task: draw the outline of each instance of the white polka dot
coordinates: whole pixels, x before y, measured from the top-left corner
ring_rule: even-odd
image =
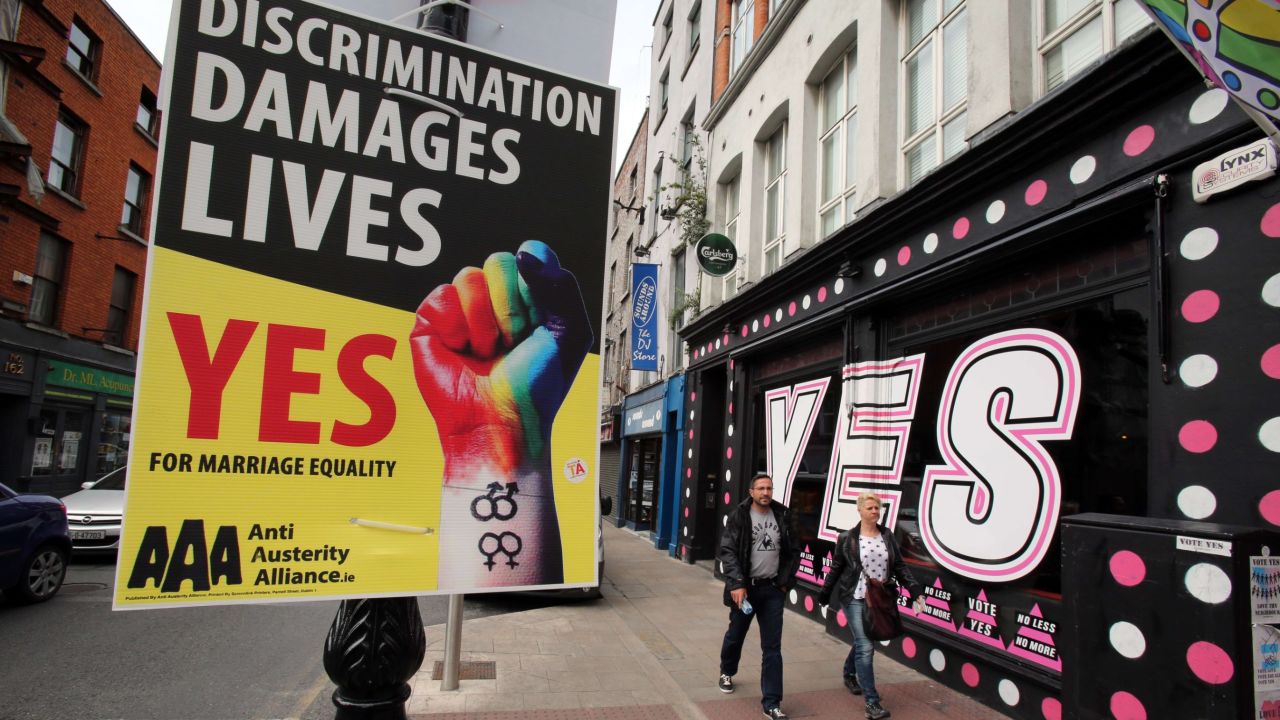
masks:
[[[734,386],[734,382],[732,381],[730,381],[729,386],[729,391],[732,392],[733,392]]]
[[[687,452],[687,457],[691,459],[693,455],[693,451],[691,447]]]
[[[1225,90],[1218,88],[1214,88],[1200,95],[1193,103],[1187,116],[1192,124],[1202,124],[1216,118],[1225,108],[1229,100],[1229,96]]]
[[[1002,679],[998,684],[998,693],[1002,701],[1009,706],[1016,706],[1020,700],[1020,692],[1016,684],[1008,679]]]
[[[682,528],[682,534],[684,537],[688,537],[688,530],[687,526],[686,526]]]
[[[946,659],[941,650],[935,649],[930,652],[929,661],[934,670],[940,672],[944,670],[946,666]]]
[[[752,332],[758,332],[759,328],[759,322],[760,321],[756,320],[752,322]]]
[[[1191,387],[1202,387],[1214,380],[1218,371],[1218,366],[1216,360],[1207,354],[1198,354],[1186,358],[1179,367],[1179,376],[1185,384]]]
[[[828,612],[828,608],[826,605],[822,605],[819,609],[821,616],[824,620],[827,618]]]
[[[926,254],[931,254],[937,250],[939,240],[937,233],[931,233],[923,240],[923,249]]]
[[[715,347],[717,350],[721,349],[721,339],[717,339],[715,343]]]
[[[1115,651],[1126,658],[1133,659],[1139,658],[1145,653],[1146,647],[1145,637],[1140,629],[1134,624],[1124,621],[1113,623],[1110,629],[1109,634],[1110,643]]]
[[[796,590],[792,589],[789,593],[789,600],[791,604],[797,604],[799,596]]]
[[[686,488],[685,493],[685,497],[686,499],[690,498],[691,494],[691,488]]]
[[[1079,158],[1072,166],[1069,173],[1069,177],[1072,183],[1078,185],[1083,183],[1091,178],[1096,169],[1096,159],[1090,155],[1086,155]]]
[[[891,645],[891,641],[889,640],[882,640],[884,641],[879,641],[879,645],[883,647],[887,647]]]
[[[844,289],[845,283],[842,277],[835,282],[834,287],[834,292],[838,295],[842,293]]]
[[[690,420],[693,420],[695,416],[695,411],[691,410],[689,414],[689,416]]]
[[[1198,563],[1190,568],[1185,575],[1184,583],[1189,593],[1194,597],[1208,604],[1220,604],[1230,597],[1232,590],[1232,583],[1226,572],[1216,566],[1206,563]]]
[[[727,527],[727,515],[723,515],[725,516],[722,516],[722,525],[723,527]]]
[[[719,570],[723,575],[724,569],[723,562],[719,562],[721,563],[718,563]]]
[[[728,436],[732,437],[734,433],[734,428],[732,424],[730,424],[727,429]]]
[[[1199,520],[1209,517],[1216,509],[1216,498],[1210,490],[1202,486],[1193,485],[1185,488],[1178,493],[1177,502],[1180,511],[1189,518]]]
[[[1183,239],[1180,246],[1180,251],[1183,257],[1189,260],[1196,261],[1203,259],[1213,253],[1218,244],[1218,234],[1213,228],[1205,227],[1199,227],[1189,232]]]
[[[990,224],[995,224],[1002,220],[1006,211],[1006,207],[1004,202],[1000,200],[996,200],[990,204],[986,211],[986,221]]]
[[[1273,417],[1262,425],[1259,430],[1258,435],[1259,440],[1265,448],[1271,451],[1280,453],[1280,417]]]
[[[811,297],[807,294],[802,297],[802,308],[806,310],[810,308],[811,304]]]
[[[887,260],[883,258],[877,260],[874,266],[874,274],[878,277],[883,276],[887,269]]]
[[[775,312],[775,321],[780,322],[783,316],[783,312],[781,308],[777,308]]]
[[[1269,305],[1273,307],[1280,307],[1280,273],[1270,277],[1263,286],[1262,293],[1262,299]]]

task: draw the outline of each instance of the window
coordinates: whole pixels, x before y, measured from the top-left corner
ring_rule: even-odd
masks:
[[[91,33],[79,18],[75,18],[70,28],[68,46],[65,60],[70,67],[86,80],[91,82],[96,79],[101,42]]]
[[[156,136],[157,124],[157,103],[156,96],[148,89],[144,87],[141,91],[135,121],[137,125],[147,134],[152,137]]]
[[[907,0],[905,29],[907,54],[903,57],[904,109],[904,160],[907,183],[913,184],[943,161],[966,148],[965,130],[967,90],[967,18],[963,0]]]
[[[1138,4],[1128,0],[1040,0],[1038,22],[1039,51],[1041,60],[1042,91],[1047,92],[1070,79],[1103,54],[1112,50],[1121,42],[1149,24],[1151,20]]]
[[[131,420],[130,413],[109,410],[101,414],[102,421],[98,443],[97,464],[97,475],[101,477],[117,469],[125,466],[131,437]],[[110,479],[106,480],[98,486],[98,489],[125,489],[126,472],[118,472]]]
[[[694,148],[696,141],[695,131],[693,121],[693,108],[691,108],[681,123],[681,153],[680,158],[681,166],[687,170],[690,169],[694,153]]]
[[[59,298],[64,275],[68,246],[67,242],[51,235],[42,232],[39,241],[29,314],[29,321],[52,328],[56,324]]]
[[[662,210],[661,204],[662,198],[662,165],[660,161],[654,168],[653,181],[653,199],[652,203],[654,215],[653,221],[650,225],[650,234],[652,238],[656,238],[658,227],[658,220],[660,219]]]
[[[136,235],[141,235],[143,230],[143,217],[145,202],[149,187],[150,178],[148,174],[135,165],[130,164],[127,175],[123,209],[120,222],[121,226]]]
[[[763,249],[764,265],[764,274],[769,274],[777,270],[781,263],[783,238],[785,234],[785,187],[786,165],[786,135],[787,127],[785,123],[767,140],[765,165],[766,175],[765,200],[765,236]]]
[[[740,175],[721,185],[722,206],[725,210],[722,218],[725,235],[736,244],[739,255],[738,266],[723,277],[723,298],[728,300],[746,280],[746,263],[744,259],[745,248],[738,238]]]
[[[80,172],[84,147],[85,126],[81,122],[64,111],[60,113],[55,125],[48,179],[49,185],[70,195],[78,196],[80,180]]]
[[[616,282],[617,260],[611,263],[609,271],[608,291],[607,302],[609,307],[609,311],[613,312],[613,304],[616,297],[615,292]]]
[[[754,41],[754,0],[734,0],[732,5],[730,75],[734,74],[750,50]]]
[[[107,319],[107,323],[104,333],[104,341],[120,346],[124,344],[133,302],[134,289],[136,282],[136,275],[122,268],[116,267],[114,275],[111,296]]]
[[[671,371],[679,371],[683,366],[683,356],[682,345],[676,330],[684,325],[688,316],[688,309],[686,305],[686,251],[682,246],[679,251],[672,255],[672,265],[671,308],[681,308],[680,314],[671,325],[671,338],[668,344],[668,351],[671,356]]]
[[[659,118],[665,115],[667,108],[669,96],[669,68],[663,72],[659,82],[659,96],[660,100],[659,107]]]
[[[673,22],[674,6],[669,8],[662,22],[661,37],[661,42],[659,54],[663,53],[668,45],[673,33]]]
[[[697,0],[694,4],[687,18],[687,24],[689,39],[688,49],[691,57],[700,43],[700,26],[701,0]]]
[[[769,0],[769,19],[772,20],[776,15],[778,11],[786,2],[786,0]]]
[[[854,150],[857,121],[856,49],[849,50],[835,65],[823,81],[819,93],[820,140],[819,213],[820,237],[825,238],[853,219],[855,204],[855,154]]]

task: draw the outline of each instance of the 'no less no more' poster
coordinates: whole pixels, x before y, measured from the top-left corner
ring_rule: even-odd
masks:
[[[580,586],[596,583],[599,309],[616,91],[481,52],[464,45],[296,0],[191,0],[177,3],[165,69],[167,98],[146,293],[126,510],[115,597],[117,608]]]

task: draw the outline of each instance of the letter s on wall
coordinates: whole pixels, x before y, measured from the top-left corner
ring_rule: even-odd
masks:
[[[943,566],[959,575],[989,582],[1009,582],[1031,573],[1044,557],[1057,526],[1061,496],[1061,478],[1042,441],[1071,439],[1083,382],[1079,362],[1071,345],[1057,334],[1041,329],[1020,329],[993,334],[972,344],[959,355],[948,376],[937,416],[937,442],[945,464],[927,467],[919,504],[921,537],[931,555]]]

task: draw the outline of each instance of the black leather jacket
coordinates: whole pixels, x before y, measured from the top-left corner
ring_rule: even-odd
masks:
[[[856,526],[850,531],[841,532],[837,538],[832,564],[819,595],[819,602],[824,605],[830,605],[833,597],[838,601],[840,607],[846,606],[852,599],[862,573],[862,566],[858,544],[860,535]],[[887,548],[889,557],[890,579],[906,586],[913,598],[923,593],[923,587],[914,577],[903,559],[902,552],[892,532],[882,525],[878,525],[879,530]]]
[[[750,568],[751,534],[749,514],[752,500],[748,498],[735,508],[728,518],[727,524],[721,538],[718,554],[725,585],[723,597],[725,606],[733,607],[730,591],[745,587]],[[771,508],[780,531],[779,564],[776,585],[783,590],[788,590],[796,584],[795,574],[799,566],[800,549],[796,540],[798,530],[793,512],[777,501],[771,501]]]

